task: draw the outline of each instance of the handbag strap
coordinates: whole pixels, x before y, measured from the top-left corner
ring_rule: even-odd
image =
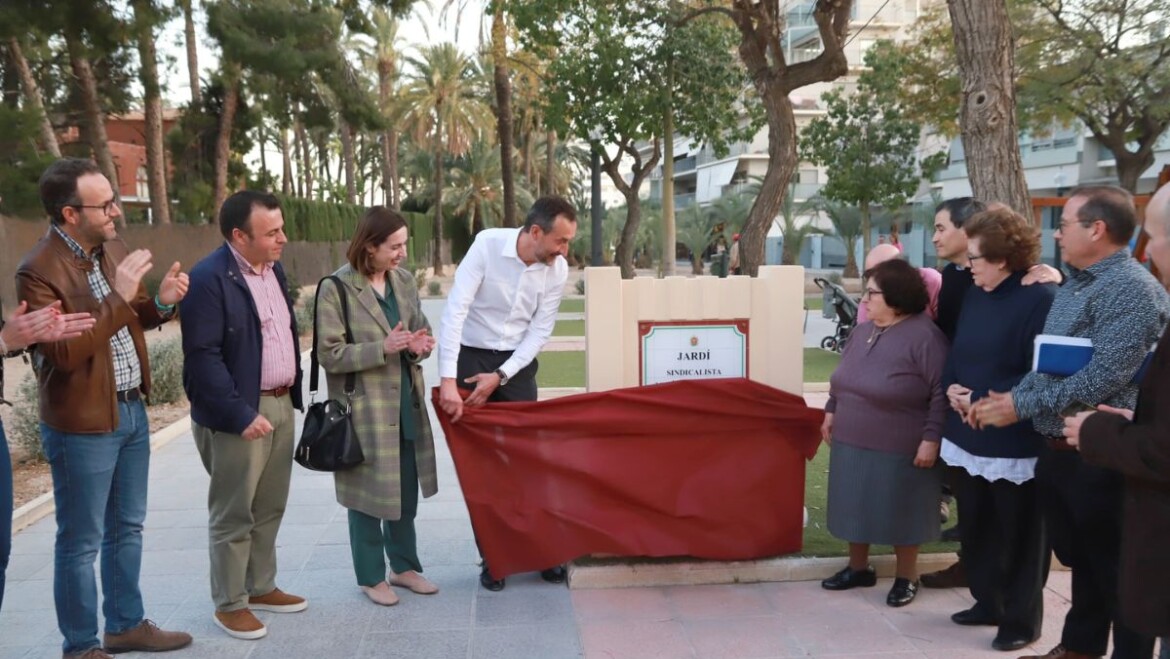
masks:
[[[318,340],[319,335],[318,324],[322,283],[327,280],[332,280],[338,292],[344,325],[346,344],[354,344],[352,332],[350,326],[346,287],[340,279],[332,274],[320,279],[315,293],[313,331],[313,341],[310,356],[310,397],[318,392],[319,380]],[[355,393],[356,380],[356,374],[352,371],[346,374],[344,393],[348,399]]]

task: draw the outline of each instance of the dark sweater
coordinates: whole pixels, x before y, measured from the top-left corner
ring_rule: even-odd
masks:
[[[853,446],[885,452],[915,455],[922,440],[939,442],[947,405],[942,383],[942,372],[947,350],[946,339],[924,312],[904,319],[878,335],[872,321],[861,324],[853,332],[830,382],[830,395],[824,411],[834,414],[832,439]]]
[[[990,293],[972,285],[964,297],[956,333],[944,372],[944,389],[956,383],[972,389],[971,402],[987,397],[989,390],[1008,392],[1031,370],[1034,337],[1042,331],[1056,291],[1055,284],[1022,285],[1023,272],[1015,272]],[[1025,458],[1038,456],[1043,442],[1029,420],[1005,427],[976,430],[964,423],[955,411],[949,409],[944,436],[967,452],[981,457]]]
[[[973,276],[969,268],[961,269],[952,263],[947,263],[942,272],[942,284],[938,299],[938,311],[936,323],[948,340],[953,342],[964,298],[973,283]]]

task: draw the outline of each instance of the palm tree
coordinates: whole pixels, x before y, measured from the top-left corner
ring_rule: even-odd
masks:
[[[855,253],[858,241],[862,238],[862,219],[860,209],[838,202],[822,198],[816,198],[810,202],[815,203],[817,208],[826,214],[832,225],[835,233],[845,246],[846,250],[846,266],[842,276],[849,278],[857,278],[859,274]]]
[[[505,226],[506,207],[503,195],[503,183],[501,162],[492,142],[483,135],[477,137],[468,151],[454,162],[450,169],[450,179],[443,196],[448,199],[448,207],[457,214],[466,215],[469,219],[469,231],[473,236],[481,230],[494,226]],[[517,188],[517,201],[526,207],[532,204],[532,196],[522,188]]]
[[[432,261],[435,277],[443,274],[441,251],[443,237],[442,216],[443,154],[457,156],[467,152],[475,135],[482,129],[491,125],[490,109],[480,100],[483,86],[483,75],[476,67],[472,59],[459,52],[453,43],[423,47],[418,57],[408,58],[413,69],[403,96],[409,108],[405,119],[421,143],[429,138],[434,164],[434,186],[435,192]]]
[[[791,184],[789,192],[784,198],[782,203],[780,220],[773,221],[781,231],[783,238],[781,265],[796,265],[804,242],[810,235],[825,233],[809,221],[802,223],[798,222],[799,218],[815,211],[815,206],[808,201],[799,203],[795,202],[795,184]]]
[[[695,203],[678,213],[676,221],[677,225],[676,234],[677,241],[687,247],[691,254],[693,274],[700,275],[703,271],[702,254],[712,242],[712,232],[713,228],[710,214]]]

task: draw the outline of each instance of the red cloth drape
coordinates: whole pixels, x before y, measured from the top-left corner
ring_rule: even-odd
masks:
[[[463,418],[453,425],[438,404],[438,388],[432,390],[436,411],[447,438],[481,549],[495,577],[547,568],[587,554],[602,553],[631,556],[687,556],[723,560],[749,559],[795,552],[801,548],[805,462],[816,454],[823,411],[807,407],[802,398],[746,379],[686,381],[573,396],[536,403],[497,403],[465,409]]]

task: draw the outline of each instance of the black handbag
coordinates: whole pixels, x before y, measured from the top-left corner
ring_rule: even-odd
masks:
[[[352,423],[350,402],[355,391],[356,374],[351,372],[346,375],[344,394],[345,402],[330,398],[320,402],[312,402],[306,412],[301,436],[295,451],[294,458],[297,463],[310,470],[331,472],[350,469],[364,462],[364,455]],[[313,345],[311,350],[310,401],[314,399],[319,387],[318,332],[317,316],[322,282],[332,280],[337,288],[344,322],[346,343],[354,343],[350,327],[346,288],[337,277],[330,275],[319,282],[315,299]]]

